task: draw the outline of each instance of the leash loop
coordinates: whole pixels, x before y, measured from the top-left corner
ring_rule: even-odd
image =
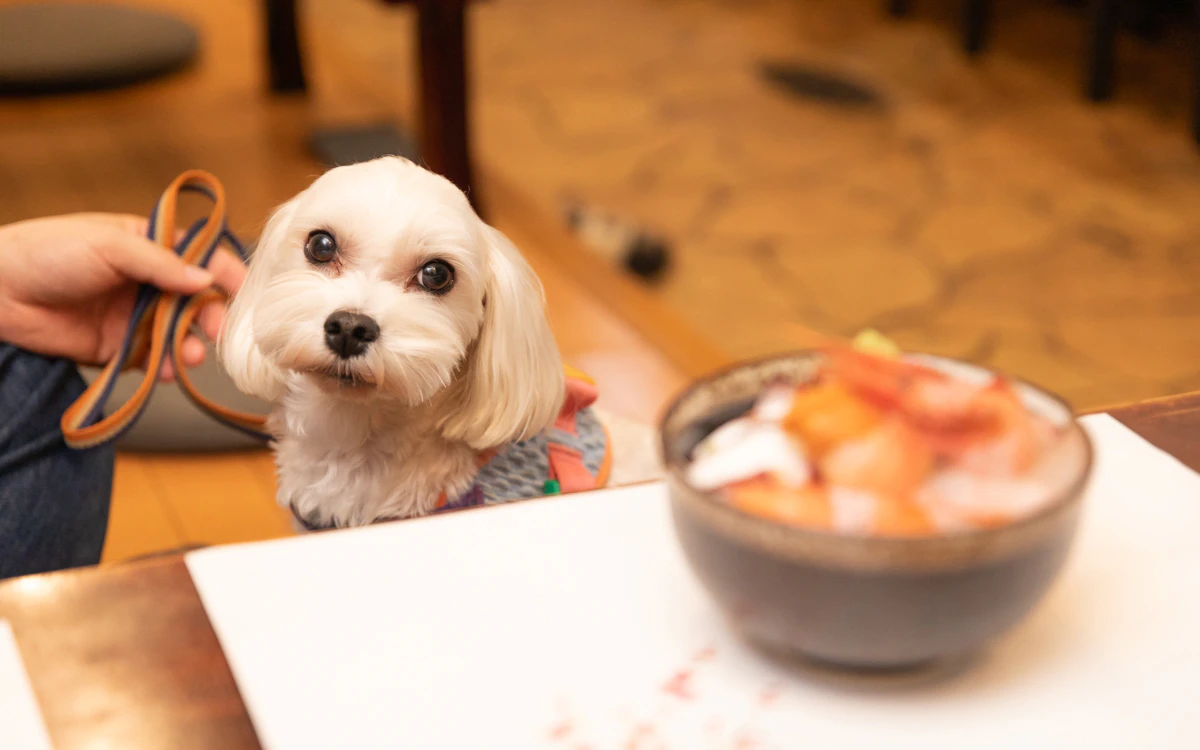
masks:
[[[132,314],[119,351],[104,367],[100,375],[64,413],[61,426],[65,441],[71,448],[86,449],[114,440],[132,427],[145,408],[158,382],[158,376],[165,358],[170,358],[178,384],[185,395],[200,409],[224,424],[263,441],[271,439],[265,428],[265,417],[221,407],[197,391],[182,363],[183,344],[200,310],[207,304],[225,299],[228,295],[214,287],[194,295],[181,295],[163,291],[150,284],[140,284]],[[224,189],[215,176],[200,170],[190,170],[178,176],[162,194],[149,218],[147,237],[190,264],[206,267],[220,244],[224,241],[245,260],[246,254],[240,242],[225,226],[226,207]],[[213,205],[207,217],[194,222],[176,244],[176,212],[179,195],[186,192],[198,193],[207,197]],[[119,375],[145,359],[145,374],[131,398],[105,418],[104,411]]]

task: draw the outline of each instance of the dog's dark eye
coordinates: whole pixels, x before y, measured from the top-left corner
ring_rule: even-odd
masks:
[[[333,236],[328,232],[321,230],[311,232],[305,244],[305,256],[313,264],[325,264],[333,260],[337,254],[337,245]]]
[[[442,294],[448,292],[454,281],[454,272],[451,266],[442,260],[433,260],[424,265],[418,275],[418,282],[424,289],[437,294]]]

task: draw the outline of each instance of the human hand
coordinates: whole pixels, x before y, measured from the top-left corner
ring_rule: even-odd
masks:
[[[118,353],[133,308],[138,284],[146,281],[165,291],[191,295],[214,284],[230,294],[237,292],[247,272],[242,261],[222,247],[214,254],[206,270],[190,265],[146,238],[147,220],[134,216],[96,213],[56,216],[24,221],[0,227],[0,339],[42,355],[67,357],[81,364],[103,364]],[[201,330],[214,341],[224,318],[225,304],[216,303],[207,305],[198,318]],[[201,340],[189,335],[182,348],[183,366],[195,367],[205,360],[206,348]],[[169,361],[165,361],[160,376],[169,380],[173,375]]]

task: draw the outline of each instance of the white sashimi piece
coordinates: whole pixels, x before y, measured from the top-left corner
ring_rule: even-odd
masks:
[[[936,498],[918,495],[916,501],[937,531],[944,534],[971,530],[977,528],[977,525],[957,514],[954,509],[945,507],[936,502]]]
[[[1002,517],[1015,520],[1032,514],[1053,497],[1053,489],[1041,481],[1027,477],[989,477],[958,468],[935,471],[918,491],[917,501],[929,514],[940,529],[947,525],[960,528],[974,526],[972,519],[991,517]]]
[[[751,420],[744,418],[738,418],[725,423],[716,428],[697,445],[694,451],[694,458],[710,455],[726,450],[743,442],[747,437],[757,426]]]
[[[838,486],[831,486],[828,491],[833,527],[838,533],[861,535],[870,534],[875,527],[879,501],[875,494],[867,491]]]
[[[782,421],[792,409],[795,399],[796,389],[789,385],[775,385],[768,388],[760,395],[751,412],[751,416],[757,421],[778,423]]]
[[[937,472],[927,480],[917,491],[914,497],[915,504],[922,509],[936,530],[942,534],[972,530],[978,526],[962,514],[962,509],[959,504],[943,501],[943,491],[957,492],[970,491],[960,487],[955,487],[956,475],[946,479],[941,472]]]
[[[1027,467],[1022,465],[1028,462],[1026,456],[1029,450],[1024,436],[1010,432],[962,451],[957,458],[956,465],[962,469],[984,475],[1012,475]]]
[[[698,447],[695,457],[688,468],[687,477],[689,484],[700,490],[714,490],[764,474],[771,474],[782,483],[792,487],[804,487],[811,479],[811,468],[798,445],[780,428],[774,425],[750,424],[748,429],[735,428],[721,436],[714,445]]]
[[[929,478],[918,493],[917,500],[941,532],[958,531],[975,527],[972,519],[987,515],[1003,515],[1015,520],[1035,513],[1061,496],[1081,474],[1085,460],[1085,444],[1078,432],[1065,433],[1050,430],[1042,433],[1042,456],[1028,472],[1016,477],[990,476],[979,474],[972,466],[958,466],[937,472]]]
[[[1064,491],[1078,479],[1086,462],[1085,444],[1079,432],[1054,432],[1046,441],[1043,456],[1036,462],[1027,475],[1031,479],[1039,482],[1046,488],[1048,493],[1055,496]]]

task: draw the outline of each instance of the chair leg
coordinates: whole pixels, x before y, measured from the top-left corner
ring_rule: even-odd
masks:
[[[441,174],[466,192],[477,212],[481,210],[481,201],[473,182],[470,153],[465,28],[465,8],[467,0],[418,0],[418,33],[421,111],[421,149],[423,158],[428,168]]]
[[[1130,23],[1135,33],[1144,40],[1148,42],[1154,42],[1161,38],[1162,30],[1162,17],[1165,10],[1164,5],[1164,0],[1137,0],[1129,5],[1132,17]]]
[[[300,43],[296,4],[298,0],[263,0],[269,90],[275,93],[302,93],[308,89]]]
[[[1192,37],[1193,41],[1192,47],[1194,56],[1193,85],[1192,135],[1197,144],[1200,144],[1200,0],[1196,0],[1194,4]]]
[[[985,45],[989,18],[989,0],[966,0],[964,12],[964,48],[969,55],[974,56],[981,52]]]
[[[1089,12],[1089,46],[1085,90],[1088,99],[1097,102],[1111,98],[1114,88],[1115,47],[1118,15],[1118,0],[1091,0]]]

